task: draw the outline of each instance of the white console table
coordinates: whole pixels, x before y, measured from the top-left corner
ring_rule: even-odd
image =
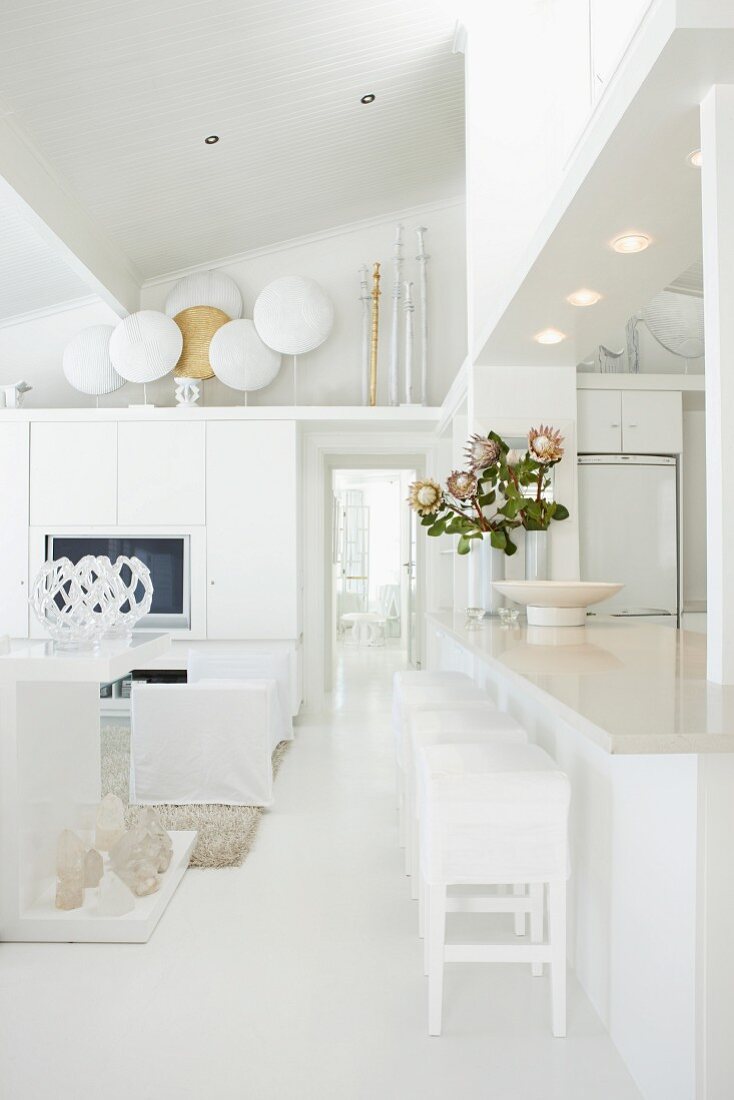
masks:
[[[103,643],[98,651],[62,652],[46,641],[12,641],[9,652],[0,655],[0,940],[54,942],[147,942],[185,872],[197,833],[173,832],[173,859],[157,893],[137,900],[134,911],[117,918],[98,916],[91,897],[80,910],[61,911],[54,908],[56,849],[60,830],[70,827],[91,840],[96,807],[100,799],[100,683],[118,679],[148,661],[163,655],[169,647],[168,634],[135,635],[130,643],[118,641]]]

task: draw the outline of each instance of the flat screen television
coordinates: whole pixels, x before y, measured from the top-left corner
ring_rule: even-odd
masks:
[[[119,556],[137,557],[149,568],[154,590],[150,613],[142,618],[137,625],[137,629],[190,629],[190,585],[189,536],[111,536],[95,534],[91,535],[47,535],[46,540],[46,560],[68,557],[74,564],[86,555],[106,556],[114,563]]]

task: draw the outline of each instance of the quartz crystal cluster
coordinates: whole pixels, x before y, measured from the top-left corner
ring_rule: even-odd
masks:
[[[128,830],[125,826],[125,806],[115,794],[108,794],[101,802],[96,814],[94,847],[89,849],[73,830],[64,830],[59,837],[57,860],[56,908],[72,910],[83,906],[85,888],[98,888],[98,914],[104,916],[121,916],[133,909],[135,898],[153,893],[159,888],[160,876],[170,865],[173,849],[171,839],[154,810],[148,806],[141,810],[135,824]],[[109,853],[107,867],[103,856],[105,852]]]

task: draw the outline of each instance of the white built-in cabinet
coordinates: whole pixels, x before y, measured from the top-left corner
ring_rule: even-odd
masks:
[[[54,527],[76,525],[115,525],[117,521],[117,424],[113,421],[88,423],[62,422],[33,422],[30,427],[30,526],[45,526],[51,533]]]
[[[2,503],[0,525],[0,635],[7,634],[13,637],[27,637],[29,612],[27,578],[28,566],[29,470],[29,424],[25,422],[10,422],[0,425],[0,468],[3,472]]]
[[[297,424],[292,421],[210,421],[207,427],[206,463],[207,531],[207,634],[211,638],[297,639],[299,634],[298,497]]]
[[[679,454],[682,450],[682,399],[680,391],[652,390],[603,390],[583,389],[578,391],[578,452],[583,453]]]
[[[173,525],[192,526],[205,524],[205,424],[194,422],[169,423],[121,422],[117,428],[118,510],[117,522],[121,525]]]

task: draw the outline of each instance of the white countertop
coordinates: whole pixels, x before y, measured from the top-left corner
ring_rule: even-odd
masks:
[[[528,627],[523,618],[516,627],[505,626],[497,619],[486,619],[477,629],[467,628],[465,616],[444,612],[427,615],[428,628],[439,628],[472,653],[543,702],[553,712],[611,754],[648,754],[734,752],[734,686],[722,686],[706,681],[706,637],[700,634],[642,622],[607,618],[590,619],[587,626],[575,628]]]
[[[11,640],[9,652],[0,653],[0,681],[73,682],[103,683],[118,679],[132,670],[165,653],[170,646],[170,635],[166,633],[141,633],[133,635],[131,640],[117,640],[103,641],[97,650],[60,650],[49,640]]]

